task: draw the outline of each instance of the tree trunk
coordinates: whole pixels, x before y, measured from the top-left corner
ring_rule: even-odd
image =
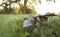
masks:
[[[23,11],[25,15],[26,11],[26,5],[28,0],[24,0],[24,11]]]

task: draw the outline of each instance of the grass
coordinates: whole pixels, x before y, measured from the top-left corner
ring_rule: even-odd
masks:
[[[28,16],[28,15],[16,14],[0,14],[0,37],[25,37],[24,31],[22,25],[23,27],[22,20],[23,16]],[[45,29],[45,31],[44,32],[46,37],[51,37],[50,33],[51,35],[51,29]],[[60,24],[59,21],[55,20],[54,23],[58,28],[60,28]],[[47,32],[48,30],[48,34]]]

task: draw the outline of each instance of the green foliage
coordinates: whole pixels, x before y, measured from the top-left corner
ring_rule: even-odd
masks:
[[[27,16],[29,15],[16,14],[0,14],[0,37],[25,37],[24,31],[22,26],[23,26],[22,22],[24,22],[22,20],[23,16]],[[47,36],[51,37],[52,36],[51,31],[52,30],[48,28],[44,30],[44,33],[46,37],[49,37]],[[54,23],[58,28],[59,30],[60,26],[59,24],[60,24],[59,21],[60,20],[55,20]],[[40,33],[37,34],[40,35]],[[33,35],[33,34],[32,33],[32,35]]]
[[[20,27],[21,23],[21,21],[19,21],[21,17],[18,15],[14,15],[10,14],[12,15],[0,15],[0,37],[16,37],[21,35],[19,35],[20,33],[20,29],[23,27]],[[18,17],[17,18],[17,16],[18,16]]]

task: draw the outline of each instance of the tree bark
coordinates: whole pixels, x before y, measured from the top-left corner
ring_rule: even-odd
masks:
[[[24,0],[24,11],[23,11],[25,15],[26,11],[26,5],[28,0]]]

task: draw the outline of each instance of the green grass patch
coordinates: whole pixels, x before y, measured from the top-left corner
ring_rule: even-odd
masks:
[[[31,14],[22,14],[24,15],[20,14],[0,14],[0,37],[24,37],[25,36],[23,28],[23,26],[22,22],[23,16],[29,16]],[[50,29],[47,29],[44,31],[46,36],[49,35],[50,37],[51,31]],[[56,20],[55,19],[54,24],[56,24],[57,27],[60,28],[60,24],[58,20]],[[48,32],[48,33],[47,34],[47,32]]]

